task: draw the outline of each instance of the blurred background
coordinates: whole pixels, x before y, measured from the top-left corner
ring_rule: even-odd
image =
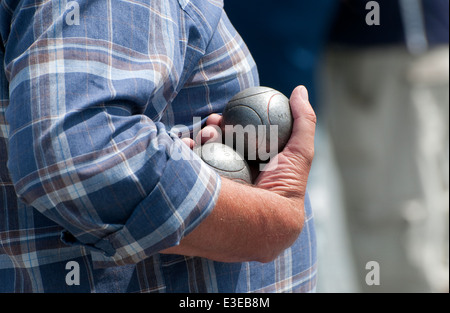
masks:
[[[318,242],[319,273],[317,291],[322,293],[399,292],[449,292],[449,0],[382,0],[376,1],[354,0],[225,0],[225,10],[252,52],[259,69],[261,85],[272,87],[289,96],[294,88],[301,84],[307,87],[318,118],[316,153],[308,187],[315,214]]]

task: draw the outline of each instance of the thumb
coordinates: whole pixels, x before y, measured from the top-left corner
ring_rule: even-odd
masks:
[[[303,86],[298,86],[293,92],[290,99],[291,110],[294,121],[293,124],[292,134],[288,142],[283,151],[283,154],[292,155],[303,158],[308,163],[312,162],[314,155],[314,141],[317,118],[315,113],[309,101],[309,97],[307,89]]]

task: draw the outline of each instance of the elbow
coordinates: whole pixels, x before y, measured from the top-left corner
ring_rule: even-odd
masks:
[[[303,206],[301,210],[297,209],[297,212],[284,219],[283,224],[278,228],[279,230],[266,235],[265,249],[261,249],[259,253],[256,258],[256,261],[262,263],[270,263],[274,261],[297,241],[303,230],[305,221],[304,208],[303,210]]]
[[[291,237],[292,238],[283,245],[280,245],[271,249],[263,254],[259,255],[255,260],[257,262],[265,264],[273,262],[289,248],[293,245],[300,235],[299,231],[298,234]]]

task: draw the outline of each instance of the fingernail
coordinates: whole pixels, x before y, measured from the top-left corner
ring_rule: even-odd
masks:
[[[302,86],[300,88],[300,94],[302,98],[305,102],[308,102],[309,100],[309,95],[307,90],[306,87]]]

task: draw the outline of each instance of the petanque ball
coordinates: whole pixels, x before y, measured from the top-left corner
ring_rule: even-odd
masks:
[[[282,151],[289,139],[292,131],[293,123],[293,119],[288,98],[278,91],[267,87],[251,87],[240,92],[231,99],[226,106],[223,112],[223,117],[222,130],[225,137],[230,134],[226,127],[228,125],[235,127],[233,133],[233,147],[248,159],[252,155],[256,157],[255,160],[262,160],[262,153],[266,154],[265,159],[273,156]],[[277,125],[278,129],[277,133],[271,133],[270,128],[271,125]],[[251,128],[247,128],[249,125],[254,127],[253,133]],[[277,140],[277,142],[272,142],[272,148],[269,141]],[[236,124],[242,126],[241,128],[235,128]],[[262,126],[261,131],[258,130],[258,126]],[[239,144],[243,139],[243,145]],[[237,132],[241,129],[241,133]],[[241,150],[243,146],[244,151]]]
[[[202,160],[222,176],[242,183],[244,182],[250,184],[252,183],[250,168],[242,156],[230,147],[220,143],[208,143],[204,145],[194,148],[194,152],[202,158]]]

